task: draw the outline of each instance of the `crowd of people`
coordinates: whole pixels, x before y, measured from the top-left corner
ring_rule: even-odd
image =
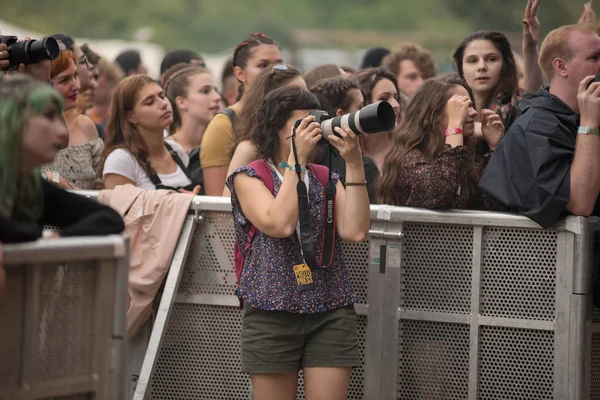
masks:
[[[357,300],[339,241],[361,242],[367,236],[370,222],[369,203],[437,209],[473,209],[517,212],[548,228],[566,213],[587,216],[600,212],[597,204],[600,185],[600,35],[594,12],[587,4],[579,23],[556,28],[540,43],[539,0],[528,0],[524,11],[522,48],[515,52],[504,33],[490,29],[469,34],[453,51],[454,74],[438,75],[433,55],[417,43],[402,44],[396,49],[375,48],[367,52],[360,69],[325,64],[304,72],[286,63],[275,39],[259,32],[238,43],[219,80],[209,71],[199,53],[186,49],[169,52],[161,64],[159,81],[148,77],[139,54],[134,51],[124,52],[112,62],[64,34],[52,35],[62,46],[57,59],[19,67],[0,77],[0,242],[8,243],[39,239],[46,223],[61,228],[53,237],[118,233],[124,230],[123,220],[112,209],[67,191],[82,189],[112,189],[129,184],[149,191],[165,189],[187,194],[230,197],[233,210],[239,297],[243,302],[242,369],[250,374],[255,399],[295,399],[298,371],[303,370],[307,399],[345,399],[352,367],[360,364],[354,304]],[[346,115],[378,102],[388,102],[396,120],[392,130],[367,135],[347,126],[336,127],[326,141],[313,111],[323,110],[331,117]],[[6,45],[0,44],[0,69],[8,68],[10,55]]]

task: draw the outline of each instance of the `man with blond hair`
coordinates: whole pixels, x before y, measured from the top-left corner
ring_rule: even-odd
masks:
[[[508,131],[503,141],[493,154],[479,187],[503,209],[523,214],[544,227],[550,226],[565,212],[582,216],[597,214],[600,209],[596,204],[600,190],[600,82],[593,82],[595,75],[600,74],[600,38],[595,25],[567,25],[550,32],[541,46],[539,64],[549,82],[549,86],[542,87],[537,93],[525,95],[520,105],[520,116]]]

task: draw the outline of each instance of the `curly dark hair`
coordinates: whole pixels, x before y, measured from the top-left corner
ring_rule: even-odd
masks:
[[[310,91],[294,86],[285,86],[274,90],[267,95],[257,114],[257,124],[255,125],[251,135],[251,141],[257,145],[258,159],[274,159],[279,151],[279,138],[278,133],[286,124],[292,113],[297,110],[312,110],[321,108],[317,99]]]

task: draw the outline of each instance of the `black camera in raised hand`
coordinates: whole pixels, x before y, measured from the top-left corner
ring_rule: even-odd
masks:
[[[38,63],[47,60],[55,60],[60,55],[60,48],[58,43],[53,37],[46,37],[40,40],[33,40],[18,41],[17,36],[2,36],[1,42],[7,46],[9,57],[8,56],[9,65],[8,69],[16,69],[21,64],[29,65]]]
[[[335,127],[349,127],[356,135],[365,134],[372,134],[391,131],[394,127],[396,123],[396,116],[392,106],[387,101],[382,101],[366,106],[359,111],[332,118],[326,111],[312,111],[307,115],[316,117],[314,122],[320,123],[323,138],[321,142],[327,142],[329,137],[333,135],[340,137],[335,131]],[[302,120],[298,120],[295,124],[294,130],[299,126]]]

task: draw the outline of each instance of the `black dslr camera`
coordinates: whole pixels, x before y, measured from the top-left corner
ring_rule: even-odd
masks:
[[[54,60],[60,55],[60,49],[57,40],[51,37],[46,37],[40,40],[28,40],[19,42],[17,36],[2,36],[2,41],[0,42],[7,46],[9,55],[8,60],[10,62],[8,69],[15,69],[21,64],[29,65],[38,63],[47,60]]]
[[[341,136],[335,132],[335,127],[348,127],[356,134],[373,134],[383,132],[391,131],[394,127],[396,123],[396,116],[392,107],[388,102],[383,101],[368,105],[360,110],[352,113],[332,118],[324,111],[313,111],[308,114],[316,117],[314,122],[321,124],[322,138],[320,144],[328,143],[328,138],[332,135]],[[302,120],[298,120],[295,124],[295,129],[298,127]]]

